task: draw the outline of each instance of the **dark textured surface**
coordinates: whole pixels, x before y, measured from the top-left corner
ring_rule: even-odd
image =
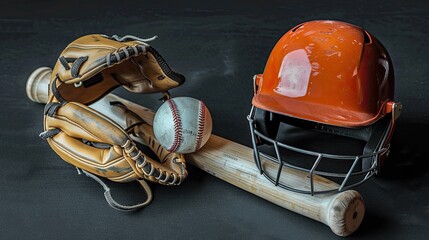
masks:
[[[0,230],[0,239],[262,239],[331,239],[336,237],[327,226],[283,209],[202,172],[194,168],[190,168],[190,178],[180,187],[165,187],[153,185],[155,198],[151,205],[137,213],[121,213],[110,208],[104,200],[101,187],[91,180],[77,174],[73,167],[61,160],[38,135],[42,130],[42,106],[29,101],[25,94],[26,79],[33,70],[41,66],[53,66],[60,52],[70,41],[84,34],[99,33],[123,35],[130,34],[142,37],[160,36],[150,44],[160,52],[173,69],[185,75],[188,81],[180,88],[172,91],[173,96],[189,96],[202,99],[210,109],[214,120],[214,133],[250,146],[250,137],[245,119],[250,107],[253,74],[262,72],[271,48],[286,31],[301,22],[314,19],[337,19],[363,26],[383,43],[390,53],[394,63],[396,79],[396,98],[404,104],[404,110],[393,141],[393,150],[383,176],[374,178],[357,189],[365,199],[367,212],[361,227],[349,238],[382,239],[426,239],[429,235],[428,141],[429,97],[427,46],[429,9],[427,1],[346,1],[306,1],[214,1],[210,3],[171,1],[95,1],[89,4],[84,1],[63,2],[46,1],[2,1],[0,11],[0,55],[1,107]],[[129,202],[143,196],[137,185],[116,185],[115,190],[119,198]],[[157,108],[159,95],[139,96],[117,90],[117,94],[149,107]]]

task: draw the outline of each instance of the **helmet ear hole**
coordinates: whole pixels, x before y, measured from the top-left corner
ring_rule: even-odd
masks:
[[[255,108],[254,122],[256,130],[262,134],[263,135],[269,138],[274,140],[276,138],[278,131],[280,123],[280,117],[278,114],[268,111],[257,108]],[[259,137],[258,138],[258,144],[270,144],[271,146],[271,143]]]

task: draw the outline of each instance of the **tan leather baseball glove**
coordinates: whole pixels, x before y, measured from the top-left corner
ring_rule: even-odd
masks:
[[[168,97],[168,90],[180,86],[185,81],[183,76],[171,70],[167,64],[157,51],[145,42],[153,39],[142,39],[132,36],[126,36],[121,38],[117,36],[109,37],[104,35],[94,34],[81,37],[69,44],[61,54],[54,68],[50,82],[48,102],[45,108],[44,131],[40,136],[46,139],[54,151],[64,160],[82,170],[88,176],[97,180],[105,189],[105,196],[109,204],[117,210],[133,210],[147,205],[152,199],[151,191],[145,180],[167,185],[179,185],[187,176],[186,165],[183,155],[166,151],[156,140],[151,126],[145,123],[142,119],[119,103],[112,103],[112,107],[118,108],[126,116],[128,128],[124,129],[100,112],[95,111],[89,105],[121,85],[133,93],[154,93],[161,92]],[[98,176],[119,182],[139,181],[149,196],[145,202],[131,206],[125,206],[114,201],[110,194],[110,190]],[[132,134],[137,135],[145,140],[149,148],[157,155],[158,159],[152,159],[140,150],[131,138]]]

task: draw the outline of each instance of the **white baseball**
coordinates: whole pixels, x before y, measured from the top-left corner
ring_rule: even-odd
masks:
[[[185,154],[194,152],[200,149],[208,140],[211,134],[212,128],[212,119],[209,111],[202,101],[189,97],[176,97],[165,101],[157,111],[154,118],[153,127],[155,136],[160,144],[166,149],[171,152],[176,152]]]

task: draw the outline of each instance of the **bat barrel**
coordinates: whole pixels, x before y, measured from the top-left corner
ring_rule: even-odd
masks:
[[[26,88],[26,93],[29,99],[34,102],[42,103],[46,103],[48,99],[48,88],[52,71],[52,69],[48,67],[41,67],[36,69],[36,70],[32,72],[27,81]]]
[[[349,190],[334,194],[318,194],[313,196],[289,191],[276,186],[260,174],[253,161],[253,151],[249,148],[242,145],[214,135],[212,135],[208,142],[201,150],[191,154],[186,155],[186,161],[195,166],[225,181],[282,207],[325,224],[330,227],[333,232],[340,236],[346,236],[352,234],[360,225],[363,219],[365,211],[365,207],[362,197],[357,191]],[[288,176],[287,181],[292,185],[297,186],[303,189],[308,188],[308,175],[300,171],[283,167],[282,174]],[[314,183],[317,189],[329,189],[339,185],[321,177],[317,176]],[[274,163],[267,162],[265,168],[269,172],[274,169]]]

